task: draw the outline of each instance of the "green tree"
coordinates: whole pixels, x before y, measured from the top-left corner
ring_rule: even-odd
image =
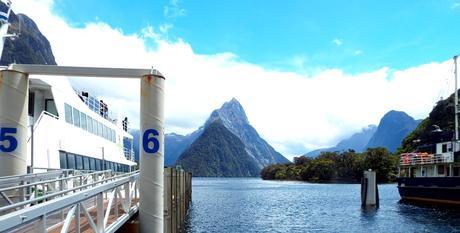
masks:
[[[397,157],[391,155],[386,148],[380,148],[371,148],[367,150],[364,154],[364,162],[363,162],[365,170],[370,169],[376,171],[377,175],[377,182],[385,182],[394,181],[396,176],[397,171]]]

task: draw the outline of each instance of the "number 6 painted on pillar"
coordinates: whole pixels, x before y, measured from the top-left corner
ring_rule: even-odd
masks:
[[[10,134],[15,134],[17,133],[17,129],[15,128],[0,128],[0,152],[6,152],[6,153],[15,151],[17,147],[18,143],[16,138]],[[6,140],[7,141],[9,142],[9,146],[7,148],[5,144]]]
[[[142,146],[143,144],[143,149],[146,153],[150,153],[152,154],[158,152],[160,148],[160,143],[156,137],[157,136],[159,136],[159,132],[157,130],[153,129],[146,129],[143,135]],[[151,142],[152,144],[153,142],[153,147],[149,146]],[[153,136],[150,135],[154,134],[153,135]]]

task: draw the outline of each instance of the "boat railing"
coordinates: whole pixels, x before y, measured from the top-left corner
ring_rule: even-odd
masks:
[[[134,161],[134,153],[133,149],[127,148],[124,147],[123,149],[125,157],[126,158],[131,161]]]
[[[400,165],[404,166],[413,165],[432,164],[445,163],[452,162],[452,160],[451,156],[447,156],[443,154],[438,154],[418,153],[402,153],[400,159]]]

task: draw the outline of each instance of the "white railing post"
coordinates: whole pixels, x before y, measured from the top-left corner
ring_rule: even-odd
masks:
[[[96,204],[97,212],[97,220],[96,218],[97,224],[97,229],[98,233],[104,233],[104,228],[105,230],[104,223],[104,208],[103,193],[99,193],[96,198],[97,200],[97,206]]]
[[[127,214],[130,208],[131,203],[130,186],[130,182],[128,182],[124,184],[124,192],[125,190],[124,194],[125,196],[124,200],[125,206],[124,210]]]
[[[76,204],[75,215],[75,228],[77,233],[80,233],[81,223],[80,215],[81,211],[80,209],[82,208],[81,205],[81,203],[77,203],[79,204]]]
[[[36,223],[36,232],[45,233],[47,233],[47,226],[46,228],[47,224],[46,219],[47,215],[45,214],[43,214]]]

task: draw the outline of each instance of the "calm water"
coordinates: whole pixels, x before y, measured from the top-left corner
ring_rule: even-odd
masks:
[[[188,232],[229,232],[233,233],[244,232],[460,232],[460,211],[442,208],[426,207],[400,203],[397,189],[395,184],[379,185],[380,199],[380,208],[376,210],[362,211],[360,204],[360,186],[356,184],[314,184],[298,182],[276,181],[264,181],[260,179],[208,178],[193,178],[193,203],[190,211]]]

